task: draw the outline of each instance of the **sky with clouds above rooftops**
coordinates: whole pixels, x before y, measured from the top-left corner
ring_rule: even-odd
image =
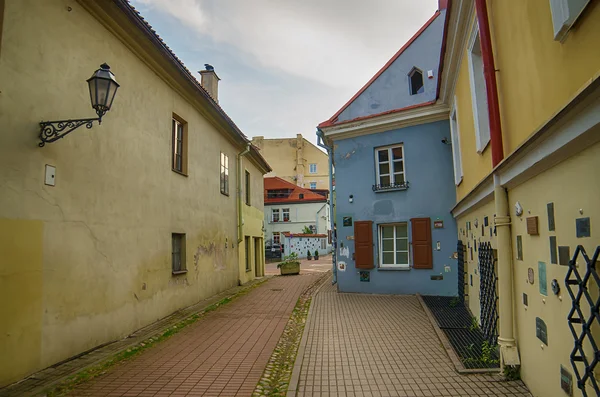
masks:
[[[194,72],[203,69],[205,63],[212,64],[221,80],[219,84],[219,104],[249,138],[260,135],[266,138],[294,137],[298,132],[315,143],[315,129],[317,124],[329,118],[340,108],[370,79],[435,12],[438,5],[438,0],[151,0],[130,0],[131,4],[138,10],[189,69]]]

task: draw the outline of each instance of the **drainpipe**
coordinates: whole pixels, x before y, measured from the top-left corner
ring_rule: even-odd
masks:
[[[499,107],[497,85],[495,75],[495,69],[488,16],[487,11],[486,0],[475,0],[476,11],[479,28],[480,39],[486,89],[487,96],[488,108],[493,167],[495,167],[504,159],[503,150],[502,133],[501,128]]]
[[[324,143],[324,135],[323,131],[319,128],[317,128],[317,145],[322,148],[326,150],[328,155],[329,177],[329,185],[330,223],[330,228],[332,236],[332,244],[333,248],[332,255],[332,285],[337,283],[336,249],[337,244],[334,226],[335,222],[334,217],[334,204],[332,199],[333,197],[333,148],[329,146]]]
[[[237,199],[238,221],[238,245],[243,241],[243,232],[242,227],[243,223],[242,214],[242,173],[243,169],[242,164],[242,157],[249,153],[250,149],[250,145],[248,144],[245,150],[241,152],[237,155],[238,170],[237,187]]]

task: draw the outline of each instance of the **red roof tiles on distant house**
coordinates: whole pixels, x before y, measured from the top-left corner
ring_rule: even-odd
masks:
[[[311,191],[311,190],[303,188],[292,183],[284,180],[278,177],[269,177],[264,179],[264,204],[287,203],[296,203],[325,202],[328,200],[322,195]],[[268,191],[285,190],[292,191],[288,197],[281,197],[269,198]],[[299,198],[302,193],[303,198]]]
[[[323,122],[318,125],[319,128],[329,127],[334,125],[367,119],[379,116],[386,114],[393,113],[433,104],[435,101],[392,110],[376,114],[361,117],[350,120],[346,120],[338,123],[338,118],[342,112],[372,84],[384,71],[388,69],[405,50],[430,26],[441,13],[439,9],[396,54],[357,92],[345,105],[328,120]]]

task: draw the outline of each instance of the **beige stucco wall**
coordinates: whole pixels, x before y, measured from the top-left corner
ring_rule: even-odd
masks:
[[[316,189],[329,189],[329,177],[328,158],[327,154],[299,134],[296,138],[266,139],[262,137],[254,137],[252,142],[259,148],[261,153],[265,158],[273,170],[264,177],[278,177],[305,188],[310,188],[310,182],[316,182]],[[310,164],[317,164],[317,172],[314,174],[310,174]],[[300,158],[300,166],[298,166],[298,158]]]
[[[121,337],[160,318],[238,283],[236,195],[224,196],[219,193],[219,152],[228,153],[231,163],[243,148],[236,147],[150,68],[76,2],[63,0],[6,1],[0,76],[0,236],[12,236],[18,243],[1,246],[0,291],[11,294],[2,324],[9,324],[10,332],[0,332],[2,363],[11,363],[0,368],[0,386],[90,348]],[[111,111],[92,129],[81,128],[64,139],[41,148],[37,147],[40,120],[93,117],[86,81],[102,62],[108,62],[121,86]],[[188,177],[171,172],[171,118],[173,111],[188,122]],[[172,232],[187,233],[187,275],[171,275],[171,236]],[[44,165],[56,166],[56,187],[44,185]],[[231,166],[229,179],[234,182],[237,171]],[[263,189],[256,184],[256,194]]]
[[[597,225],[600,218],[600,208],[597,201],[600,196],[600,186],[597,175],[597,166],[600,155],[600,144],[596,144],[578,155],[563,162],[533,179],[509,191],[509,203],[511,207],[512,237],[514,260],[514,297],[518,347],[520,351],[522,377],[534,396],[549,397],[565,395],[560,388],[560,364],[573,373],[569,357],[575,343],[568,327],[567,316],[572,304],[564,283],[568,267],[551,263],[549,236],[557,236],[557,246],[569,246],[572,257],[577,245],[582,244],[590,257],[600,242]],[[575,220],[582,217],[591,217],[591,238],[576,238]],[[538,261],[546,262],[548,296],[541,295],[539,291]],[[536,338],[536,316],[545,320],[548,331],[548,346],[542,347],[542,342]],[[529,236],[526,230],[526,217],[538,216],[539,236]],[[554,202],[555,220],[555,231],[548,231],[547,203]],[[521,235],[523,243],[523,261],[517,260],[516,235]],[[554,295],[549,284],[556,278],[561,288],[559,295]],[[517,200],[525,210],[522,217],[517,217],[513,209]],[[533,286],[526,281],[528,269],[533,267],[535,278]],[[580,256],[578,260],[580,272],[584,273],[584,260]],[[523,305],[523,293],[528,294],[528,308]],[[600,331],[595,326],[592,331],[600,341]],[[579,391],[574,384],[574,396],[581,396]],[[591,284],[590,291],[598,291],[598,286]],[[595,395],[590,389],[588,395]],[[583,209],[583,215],[578,211]]]

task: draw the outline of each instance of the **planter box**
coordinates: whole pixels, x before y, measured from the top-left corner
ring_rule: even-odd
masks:
[[[294,263],[290,263],[280,266],[280,274],[283,275],[295,275],[300,273],[300,264],[301,263],[298,262]]]

